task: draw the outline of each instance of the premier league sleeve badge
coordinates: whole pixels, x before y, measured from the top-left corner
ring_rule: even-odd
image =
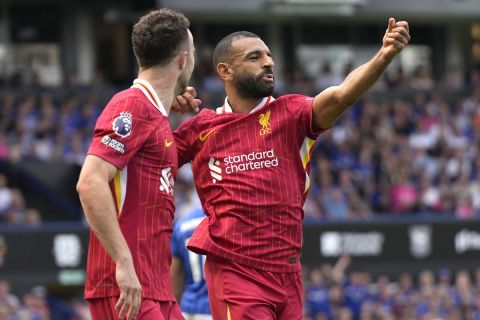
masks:
[[[112,123],[112,128],[117,135],[123,138],[127,137],[131,134],[133,122],[132,121],[132,117],[131,113],[125,112],[121,112],[119,116],[114,119]]]

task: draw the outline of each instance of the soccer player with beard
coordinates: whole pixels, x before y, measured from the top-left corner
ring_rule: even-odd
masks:
[[[205,270],[213,319],[243,320],[248,319],[272,319],[293,320],[302,318],[302,277],[299,257],[302,244],[303,204],[310,185],[309,178],[310,154],[319,134],[332,126],[343,112],[356,101],[377,81],[391,61],[410,41],[408,23],[390,18],[381,49],[372,59],[350,73],[340,85],[328,88],[314,97],[299,95],[287,95],[274,99],[271,95],[274,90],[274,63],[269,49],[257,35],[247,32],[236,32],[222,39],[214,49],[214,62],[217,72],[223,81],[227,95],[224,105],[215,111],[205,109],[196,116],[182,124],[174,133],[178,148],[179,166],[191,161],[195,182],[204,211],[208,217],[197,227],[187,247],[195,252],[207,255]],[[182,103],[182,96],[176,99]]]
[[[170,269],[171,260],[170,245],[174,209],[173,186],[178,164],[176,145],[169,125],[168,114],[175,95],[184,92],[194,67],[194,47],[188,19],[181,13],[166,8],[144,15],[133,27],[132,42],[135,54],[140,67],[138,77],[130,88],[115,95],[109,102],[97,121],[93,139],[80,175],[77,188],[86,217],[91,228],[85,288],[85,294],[93,319],[97,320],[116,319],[183,319],[172,292]]]

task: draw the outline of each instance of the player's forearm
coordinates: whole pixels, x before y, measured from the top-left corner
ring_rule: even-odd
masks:
[[[313,104],[313,127],[316,129],[327,129],[333,126],[340,116],[344,113],[346,109],[358,100],[367,90],[371,88],[380,77],[390,62],[390,59],[385,58],[382,49],[368,62],[359,67],[350,73],[344,81],[340,85],[327,88],[315,97]]]
[[[345,109],[354,103],[366,93],[376,82],[381,77],[391,60],[391,58],[387,58],[383,52],[383,47],[371,60],[351,72],[343,82],[337,88],[336,96],[340,107]]]
[[[115,207],[111,193],[107,182],[92,178],[79,184],[78,188],[81,202],[88,222],[91,228],[107,252],[116,264],[123,263],[127,264],[132,263],[132,259],[130,251],[121,231],[118,221]]]

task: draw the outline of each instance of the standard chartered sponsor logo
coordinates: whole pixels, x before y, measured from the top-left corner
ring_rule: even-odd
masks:
[[[257,170],[262,168],[277,167],[279,164],[278,157],[275,156],[273,148],[267,151],[254,152],[238,155],[225,157],[223,160],[226,166],[225,171],[228,174],[251,170]]]
[[[171,173],[171,167],[162,169],[162,175],[160,179],[160,183],[161,183],[160,187],[160,191],[163,191],[169,194],[173,195],[174,182],[173,177]]]
[[[279,163],[279,159],[275,156],[274,149],[257,152],[252,152],[245,154],[223,157],[223,163],[225,167],[223,172],[227,174],[233,174],[246,171],[262,169],[263,168],[278,167]],[[213,157],[209,161],[209,165],[210,173],[213,179],[213,183],[215,183],[222,180],[222,173],[221,162]]]
[[[210,173],[213,178],[213,183],[215,183],[222,180],[222,170],[220,167],[220,161],[217,160],[213,158],[210,158],[209,163],[209,165]]]

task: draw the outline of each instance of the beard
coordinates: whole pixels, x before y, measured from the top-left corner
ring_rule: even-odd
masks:
[[[186,73],[181,73],[176,83],[176,85],[174,91],[174,95],[180,95],[184,93],[185,92],[189,82],[190,78]]]
[[[263,77],[268,74],[273,74],[272,70],[266,70],[259,75],[255,76],[251,74],[244,73],[237,76],[234,80],[234,85],[238,91],[241,96],[246,97],[252,97],[258,99],[268,96],[272,95],[274,90],[274,81],[270,82],[266,82]]]
[[[190,60],[187,64],[187,65],[177,80],[176,85],[174,91],[174,95],[180,95],[184,93],[185,92],[191,77],[193,70],[193,66],[194,62]]]

